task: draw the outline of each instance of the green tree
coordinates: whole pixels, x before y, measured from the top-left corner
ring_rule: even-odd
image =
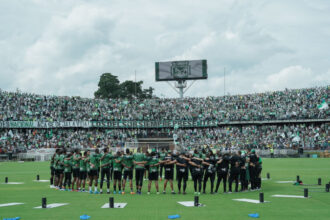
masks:
[[[107,99],[110,98],[123,98],[132,99],[135,97],[141,99],[149,99],[153,97],[153,94],[154,88],[150,87],[147,89],[142,89],[142,87],[143,81],[133,82],[135,81],[127,80],[122,83],[118,80],[117,76],[115,76],[110,73],[105,73],[101,75],[100,80],[98,84],[98,89],[94,94],[95,98]]]
[[[154,88],[150,87],[148,89],[144,89],[142,93],[142,98],[149,99],[150,99],[154,96],[153,95]]]
[[[121,93],[121,97],[124,98],[132,99],[134,96],[139,97],[143,94],[142,87],[143,81],[134,82],[129,80],[126,81],[120,84]]]
[[[95,98],[107,99],[110,98],[119,98],[120,96],[121,91],[120,90],[120,83],[117,77],[118,76],[115,76],[110,73],[103,73],[100,78],[100,80],[98,84],[98,89],[94,94]]]

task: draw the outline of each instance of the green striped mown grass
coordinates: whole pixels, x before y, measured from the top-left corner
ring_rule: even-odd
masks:
[[[239,198],[258,199],[260,191],[228,194],[221,193],[214,195],[209,194],[210,182],[207,188],[208,194],[199,196],[200,202],[206,205],[205,207],[186,207],[179,205],[177,201],[194,201],[192,180],[188,181],[188,195],[171,195],[168,187],[168,194],[156,195],[153,185],[151,195],[146,195],[147,181],[144,181],[143,195],[130,195],[127,190],[126,195],[115,195],[111,194],[93,195],[86,193],[60,191],[49,188],[49,183],[34,182],[36,175],[40,174],[40,179],[49,179],[49,162],[27,162],[23,163],[11,162],[0,163],[0,204],[23,201],[24,205],[5,207],[0,207],[0,219],[20,216],[23,220],[27,219],[36,220],[54,219],[58,220],[62,219],[73,220],[84,214],[91,216],[91,220],[120,219],[130,220],[161,219],[167,219],[168,215],[180,214],[182,220],[195,220],[213,219],[218,220],[233,219],[238,220],[251,219],[247,214],[254,213],[259,213],[261,219],[292,220],[313,219],[322,220],[330,219],[330,193],[320,190],[311,190],[309,199],[277,198],[270,197],[275,194],[303,195],[303,188],[319,188],[319,186],[295,186],[291,183],[283,184],[275,183],[278,181],[295,180],[298,174],[304,184],[317,184],[317,179],[322,178],[322,187],[325,188],[325,183],[330,181],[330,159],[296,158],[298,159],[263,159],[263,170],[262,175],[264,179],[268,171],[272,178],[263,182],[261,191],[265,196],[265,200],[271,203],[256,204],[233,201],[232,199]],[[110,196],[114,196],[115,202],[126,202],[129,204],[123,209],[101,209],[101,206],[108,202]],[[41,197],[46,197],[48,203],[69,203],[69,205],[51,209],[33,209],[37,206],[41,206]],[[9,182],[24,182],[24,185],[4,185],[5,177],[9,177]],[[164,182],[160,182],[161,189]]]

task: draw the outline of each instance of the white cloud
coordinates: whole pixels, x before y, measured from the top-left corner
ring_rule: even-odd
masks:
[[[32,0],[24,2],[15,0],[2,2],[0,9],[0,20],[5,21],[0,28],[0,88],[7,90],[14,90],[19,87],[24,91],[46,94],[93,96],[101,73],[110,72],[118,76],[121,81],[134,79],[134,71],[137,70],[137,80],[144,80],[144,87],[153,86],[157,95],[178,96],[166,83],[156,83],[154,79],[154,61],[184,59],[208,59],[209,79],[195,83],[186,94],[192,96],[223,95],[223,70],[226,66],[226,91],[232,94],[258,92],[267,90],[313,86],[329,84],[330,33],[328,29],[330,25],[329,2],[318,0],[312,1],[277,1],[255,0],[239,1],[233,0],[187,1],[178,1],[170,0],[165,2],[140,0],[134,1],[98,0],[94,1],[74,0],[60,1],[52,0],[48,1]]]
[[[231,31],[226,31],[224,34],[225,38],[228,38],[226,39],[230,40],[234,39],[238,37],[239,36]]]
[[[280,72],[272,74],[266,77],[265,80],[261,80],[257,83],[254,83],[253,86],[254,90],[258,92],[266,91],[281,90],[288,88],[304,88],[314,86],[322,85],[326,85],[330,83],[329,78],[330,80],[330,73],[317,75],[309,68],[305,68],[299,65],[297,66],[292,66],[284,68]]]
[[[24,90],[31,90],[34,92],[49,93],[53,93],[61,95],[73,95],[92,96],[94,92],[89,89],[82,91],[78,88],[83,87],[96,89],[97,85],[97,76],[107,63],[109,59],[118,60],[121,58],[113,52],[124,45],[118,44],[110,39],[111,32],[113,29],[113,16],[109,14],[104,8],[87,4],[83,4],[73,8],[71,12],[66,16],[57,16],[53,17],[50,24],[36,42],[26,49],[23,64],[24,70],[17,75],[17,85]],[[90,82],[94,82],[94,86],[90,86]]]

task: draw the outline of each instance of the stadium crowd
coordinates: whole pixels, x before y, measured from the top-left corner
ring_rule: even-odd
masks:
[[[125,147],[126,142],[138,142],[138,138],[155,137],[164,137],[171,138],[176,134],[178,143],[188,149],[192,149],[199,146],[207,146],[217,149],[240,149],[249,148],[266,149],[271,148],[278,149],[291,148],[296,145],[309,149],[325,149],[329,147],[329,123],[324,123],[315,125],[311,124],[283,125],[269,125],[257,126],[253,125],[239,126],[229,126],[213,128],[177,129],[179,130],[169,129],[113,129],[109,130],[105,129],[26,129],[3,129],[0,133],[0,149],[9,151],[18,148],[32,149],[39,148],[57,148],[67,146],[81,149],[86,148],[96,148],[97,146],[118,147]]]
[[[282,120],[297,119],[320,119],[329,118],[329,110],[325,111],[320,111],[317,107],[323,100],[328,101],[330,88],[328,86],[306,89],[298,89],[243,95],[237,95],[216,97],[175,99],[159,98],[141,100],[137,99],[130,100],[118,99],[113,99],[105,100],[74,97],[45,96],[16,92],[8,92],[0,91],[0,121],[88,121],[133,120],[183,120],[194,119],[205,120],[216,119],[220,121]]]
[[[221,180],[223,184],[223,192],[227,192],[227,180],[228,182],[228,192],[238,192],[240,181],[241,185],[241,191],[252,190],[257,190],[261,188],[261,182],[262,160],[253,150],[247,152],[243,151],[239,151],[231,154],[222,154],[219,150],[215,155],[210,148],[201,148],[201,150],[187,151],[176,153],[163,149],[158,153],[155,148],[150,152],[142,153],[139,147],[135,155],[126,148],[126,153],[119,151],[113,154],[108,148],[104,148],[101,153],[98,147],[94,152],[88,151],[82,152],[78,149],[74,150],[69,150],[65,148],[55,150],[57,151],[53,156],[50,164],[51,174],[50,184],[52,188],[69,191],[75,191],[86,192],[86,179],[88,179],[88,193],[95,194],[103,193],[103,183],[105,182],[107,186],[107,193],[110,194],[110,182],[113,178],[113,194],[125,194],[126,183],[129,183],[130,193],[135,194],[133,187],[133,175],[135,172],[135,187],[136,193],[141,195],[144,177],[148,175],[148,194],[150,194],[152,182],[155,183],[156,192],[158,195],[160,190],[158,179],[162,180],[164,171],[164,178],[163,195],[166,191],[168,183],[172,194],[175,194],[173,180],[177,180],[178,193],[186,194],[187,183],[190,173],[193,181],[195,194],[206,193],[206,187],[209,180],[210,182],[210,193],[213,194],[218,192]],[[232,187],[232,183],[236,183],[233,191]],[[101,183],[98,189],[98,182]]]
[[[323,101],[328,102],[330,86],[305,89],[297,89],[255,94],[217,97],[197,98],[171,99],[158,98],[141,100],[136,99],[132,100],[114,99],[105,100],[74,97],[45,96],[16,92],[5,92],[0,90],[0,121],[67,121],[76,120],[81,121],[85,120],[89,121],[126,120],[152,120],[197,119],[201,120],[216,119],[221,122],[259,120],[263,121],[274,120],[280,121],[286,119],[329,119],[330,114],[329,107],[321,110],[317,107]],[[92,148],[97,146],[122,147],[128,142],[136,142],[139,137],[177,137],[177,142],[186,148],[193,148],[197,146],[205,145],[219,149],[235,149],[250,146],[261,149],[270,148],[290,148],[298,144],[305,148],[324,149],[329,147],[329,123],[325,122],[317,123],[302,123],[298,124],[254,125],[222,125],[210,128],[191,128],[131,129],[79,128],[32,129],[14,129],[4,128],[0,129],[0,153],[39,148],[55,148],[66,146],[77,148]]]

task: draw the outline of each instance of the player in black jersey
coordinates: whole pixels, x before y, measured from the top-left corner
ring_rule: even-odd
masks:
[[[249,169],[250,178],[251,184],[251,190],[256,190],[257,186],[257,168],[258,158],[256,154],[254,149],[252,149],[249,155],[250,160]]]
[[[164,187],[163,194],[167,193],[166,192],[166,188],[168,180],[170,183],[170,185],[172,192],[170,193],[175,194],[173,186],[174,168],[174,163],[175,165],[176,161],[173,157],[170,151],[169,151],[166,157],[165,157],[163,162],[165,170],[165,176]]]
[[[145,165],[144,176],[144,180],[147,180],[147,178],[149,175],[149,165],[147,162]],[[145,154],[146,159],[148,162],[151,158],[151,156],[149,152],[147,151]]]
[[[231,165],[230,169],[229,186],[229,191],[231,194],[232,190],[232,184],[234,180],[235,182],[235,192],[238,192],[239,177],[240,171],[240,158],[237,152],[236,154],[232,155],[230,159],[230,165]]]
[[[186,194],[186,190],[188,177],[188,164],[190,159],[186,157],[184,152],[180,152],[182,153],[177,157],[176,162],[177,179],[178,183],[178,193],[181,194],[181,184],[183,180],[183,194]]]
[[[189,162],[189,163],[191,166],[191,172],[194,183],[194,186],[195,194],[200,194],[202,185],[203,171],[202,164],[203,160],[200,155],[198,153],[196,149],[194,152],[194,154]],[[197,190],[197,186],[198,184],[198,188]]]
[[[54,182],[57,182],[53,180],[55,180],[54,177],[56,178],[55,171],[55,156],[56,156],[58,151],[60,150],[58,149],[56,149],[56,150],[52,157],[51,158],[50,170],[51,170],[50,186],[52,188],[54,188]]]
[[[215,193],[216,192],[217,194],[221,181],[223,181],[223,190],[225,194],[226,192],[227,179],[229,168],[229,155],[227,154],[221,155],[223,154],[218,153],[217,170],[217,175],[218,177],[216,187]]]
[[[245,152],[244,154],[240,151],[239,150],[238,154],[240,158],[239,164],[240,170],[240,174],[238,175],[240,175],[241,191],[243,191],[247,190],[247,184],[246,173],[246,169],[245,162],[246,164]]]
[[[205,192],[206,188],[206,184],[209,178],[210,178],[211,186],[211,194],[213,194],[214,184],[216,169],[216,158],[212,151],[210,150],[207,156],[204,160],[203,164],[206,166],[204,167],[205,171],[203,185],[203,194],[207,193]]]
[[[257,155],[258,162],[256,164],[256,168],[255,166],[256,172],[256,188],[257,190],[261,189],[261,179],[262,181],[261,177],[262,165],[262,161],[261,157]]]

